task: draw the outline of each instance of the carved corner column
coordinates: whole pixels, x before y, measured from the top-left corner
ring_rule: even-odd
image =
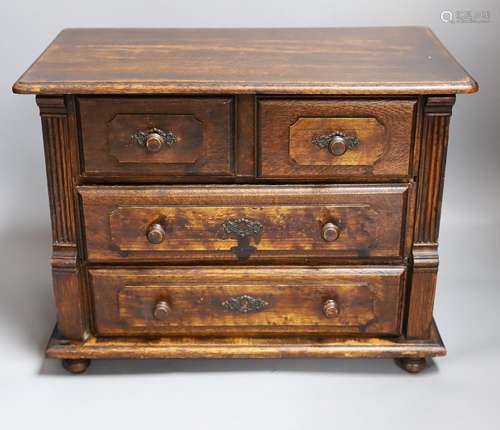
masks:
[[[77,207],[75,187],[76,183],[76,155],[74,103],[73,98],[55,97],[45,97],[37,97],[42,124],[52,228],[53,246],[53,253],[51,261],[54,293],[57,310],[58,330],[63,337],[73,340],[83,340],[87,338],[89,333],[86,308],[86,297],[77,236]]]
[[[424,117],[418,176],[418,182],[414,239],[412,254],[412,273],[409,299],[406,335],[411,338],[429,338],[432,321],[435,291],[439,261],[438,256],[438,244],[439,226],[448,138],[449,124],[453,106],[455,101],[455,96],[433,96],[426,99],[423,110]]]

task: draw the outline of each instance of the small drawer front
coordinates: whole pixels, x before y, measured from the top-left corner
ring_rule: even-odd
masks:
[[[274,186],[146,187],[83,187],[79,189],[83,204],[87,255],[90,261],[150,260],[191,261],[213,260],[246,261],[259,261],[284,258],[299,261],[340,257],[402,257],[405,252],[402,237],[405,224],[409,185],[386,185],[382,186]]]
[[[227,176],[233,174],[232,152],[232,98],[104,98],[82,97],[78,99],[80,115],[83,159],[83,175],[93,177],[115,177],[133,180],[138,177],[148,178],[162,175],[164,180],[171,176]]]
[[[157,269],[89,269],[95,316],[95,323],[98,335],[108,336],[123,335],[193,335],[302,334],[341,334],[360,333],[398,335],[400,331],[402,300],[405,272],[403,267],[341,268],[310,268],[289,266],[272,268],[259,267],[235,268],[180,267]]]
[[[413,131],[417,100],[297,100],[265,99],[259,101],[260,176],[266,178],[368,178],[372,177],[391,178],[407,178],[411,173],[411,156],[413,148]]]

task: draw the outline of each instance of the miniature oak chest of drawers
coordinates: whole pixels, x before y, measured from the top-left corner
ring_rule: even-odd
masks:
[[[52,270],[58,321],[47,351],[49,357],[61,358],[68,371],[83,372],[92,359],[110,358],[347,357],[393,357],[406,371],[417,372],[425,368],[426,358],[446,354],[432,316],[438,262],[437,243],[449,122],[456,93],[476,92],[477,85],[427,28],[345,28],[341,29],[151,29],[76,29],[63,31],[14,86],[14,92],[36,94],[42,118],[53,234]]]

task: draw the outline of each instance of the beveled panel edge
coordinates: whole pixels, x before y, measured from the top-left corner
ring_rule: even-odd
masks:
[[[288,95],[284,94],[276,95],[256,95],[257,134],[256,138],[257,152],[257,161],[255,182],[263,181],[273,183],[284,181],[292,183],[297,182],[319,183],[329,181],[335,183],[366,183],[371,181],[384,183],[397,182],[407,182],[414,178],[414,154],[416,146],[416,135],[418,115],[422,101],[422,94],[407,94],[403,95],[393,94],[372,95],[366,93],[357,95],[343,94],[329,96],[300,94]],[[411,118],[411,126],[409,140],[408,163],[405,173],[379,173],[364,174],[354,172],[319,176],[315,174],[280,173],[271,175],[262,173],[265,167],[263,161],[263,131],[265,123],[263,111],[266,104],[270,106],[284,104],[291,106],[295,103],[305,103],[303,102],[326,103],[354,103],[380,104],[385,103],[412,103],[413,112]],[[295,121],[289,125],[287,149],[289,153],[291,145],[291,130],[301,119],[320,118],[324,119],[331,117],[305,115],[297,117]],[[390,131],[387,127],[386,122],[377,117],[372,115],[360,117],[355,114],[344,118],[375,118],[386,130],[386,135]],[[329,167],[350,168],[361,168],[369,166],[358,165],[346,166],[340,165],[333,165]],[[289,156],[288,159],[297,165],[297,167],[310,168],[314,165],[298,165],[296,161]],[[375,167],[388,152],[384,150],[381,156],[371,166]],[[344,117],[331,116],[335,119]],[[317,167],[327,168],[322,165]]]
[[[155,94],[151,95],[143,94],[79,94],[73,97],[75,105],[76,124],[78,128],[75,132],[78,136],[78,163],[77,178],[79,184],[102,184],[106,183],[113,184],[156,183],[165,184],[182,182],[189,183],[210,183],[215,182],[236,183],[238,178],[237,165],[237,152],[240,146],[237,140],[237,121],[236,116],[238,97],[233,94]],[[108,103],[125,102],[133,103],[153,100],[157,102],[178,101],[187,102],[191,101],[200,102],[219,102],[227,107],[227,113],[224,117],[224,121],[227,126],[228,164],[226,172],[203,173],[189,174],[180,172],[172,173],[163,173],[156,172],[148,174],[134,174],[116,171],[107,174],[104,170],[91,170],[86,167],[85,146],[83,135],[83,125],[81,109],[82,104],[91,104],[98,105],[100,100]],[[184,163],[155,163],[156,170],[163,165],[171,168],[184,165]],[[131,112],[115,113],[112,119],[121,114],[128,115],[137,115]],[[196,120],[204,124],[195,114],[189,114]],[[121,167],[134,163],[122,162]],[[144,166],[151,165],[147,163],[137,163]],[[157,115],[175,115],[162,113]],[[149,115],[140,112],[139,115]],[[108,141],[102,144],[108,145]],[[199,161],[190,165],[196,165]]]

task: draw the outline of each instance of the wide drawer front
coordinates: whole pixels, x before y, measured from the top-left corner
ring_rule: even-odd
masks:
[[[87,256],[90,261],[136,260],[153,261],[203,260],[256,261],[285,258],[311,261],[315,258],[352,257],[402,257],[406,252],[403,238],[407,208],[409,185],[363,186],[318,186],[291,187],[237,186],[117,187],[80,187],[79,191],[83,204]]]
[[[342,177],[359,179],[375,177],[386,178],[405,178],[411,176],[411,156],[413,149],[413,139],[415,116],[417,103],[416,99],[402,100],[388,100],[339,99],[335,100],[301,99],[264,99],[259,101],[260,176],[266,178],[338,178]]]
[[[116,177],[121,179],[152,178],[162,175],[162,181],[171,176],[225,176],[233,174],[232,155],[232,98],[179,98],[157,97],[140,98],[112,97],[80,97],[78,101],[81,125],[81,141],[83,157],[83,175],[91,177]]]
[[[405,271],[403,267],[335,268],[311,268],[286,266],[277,268],[261,267],[234,268],[180,267],[156,269],[90,269],[89,274],[94,305],[96,330],[98,335],[190,335],[303,334],[341,334],[360,333],[396,335],[400,333],[402,301]]]

